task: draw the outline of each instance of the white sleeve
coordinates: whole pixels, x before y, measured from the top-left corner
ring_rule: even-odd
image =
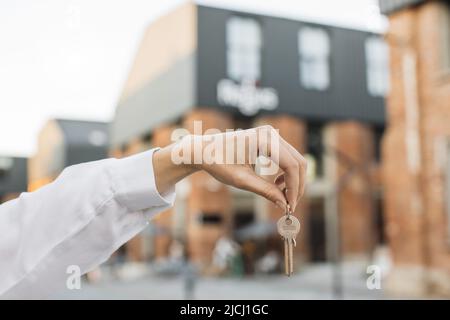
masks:
[[[156,188],[152,160],[155,149],[123,159],[109,159],[76,165],[65,169],[54,182],[32,193],[24,193],[17,199],[7,202],[0,206],[0,298],[45,298],[59,288],[64,288],[68,275],[67,268],[74,265],[79,267],[82,273],[88,272],[106,260],[120,246],[142,230],[148,223],[149,218],[172,205],[175,197],[174,188],[164,195],[160,195]]]

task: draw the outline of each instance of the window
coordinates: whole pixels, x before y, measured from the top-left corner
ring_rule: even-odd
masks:
[[[105,132],[98,130],[94,130],[90,132],[88,136],[88,140],[90,144],[97,147],[104,146],[107,144],[107,143],[108,138]]]
[[[365,43],[366,65],[367,89],[370,95],[384,97],[388,93],[389,87],[389,52],[388,47],[384,40],[378,37],[368,37]]]
[[[12,158],[4,157],[0,157],[0,176],[6,175],[6,173],[12,169],[14,162]]]
[[[198,222],[202,224],[213,225],[219,225],[223,222],[223,218],[221,214],[219,213],[203,213],[198,215]]]
[[[234,16],[229,19],[226,26],[227,56],[227,73],[230,78],[237,81],[251,81],[255,82],[259,80],[261,76],[261,52],[262,42],[260,25],[255,19],[242,17],[238,17]]]
[[[308,89],[323,90],[327,89],[329,87],[330,79],[329,63],[330,49],[330,42],[328,34],[325,30],[318,28],[305,27],[300,30],[298,34],[298,41],[300,77],[300,81],[303,86]]]
[[[233,221],[234,229],[236,230],[247,227],[251,225],[255,222],[255,216],[253,211],[237,211],[233,216]]]
[[[384,133],[384,128],[375,128],[374,130],[375,150],[374,154],[376,163],[381,163],[382,159],[381,151],[382,147],[382,140]]]
[[[307,133],[308,141],[307,141],[308,159],[311,166],[308,165],[308,172],[310,175],[310,179],[313,180],[320,178],[323,178],[324,174],[324,144],[323,126],[313,124],[309,124],[307,129]]]

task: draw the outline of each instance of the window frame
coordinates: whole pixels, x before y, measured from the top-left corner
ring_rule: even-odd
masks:
[[[246,78],[242,76],[243,72],[241,71],[240,77],[235,77],[231,75],[230,68],[230,54],[236,54],[237,52],[231,49],[229,38],[228,30],[230,21],[234,19],[251,20],[257,25],[259,34],[259,48],[255,52],[260,61],[256,64],[258,71],[258,77],[254,79],[255,84],[261,82],[263,75],[262,64],[263,66],[263,53],[264,43],[263,30],[263,26],[260,20],[255,16],[238,13],[233,13],[227,18],[225,26],[225,49],[226,69],[226,73],[228,78],[240,83]],[[240,58],[242,62],[242,55]]]
[[[329,91],[332,86],[332,57],[331,34],[329,28],[322,26],[305,24],[300,26],[297,32],[297,58],[298,68],[297,66],[298,74],[298,80],[301,87],[306,90],[311,91],[324,92]],[[325,34],[327,42],[328,50],[325,61],[326,61],[327,77],[327,85],[323,88],[318,88],[317,86],[311,87],[304,82],[302,74],[303,70],[302,64],[304,60],[305,55],[301,48],[302,48],[301,41],[301,33],[307,29],[316,30],[320,30]]]
[[[364,45],[364,52],[366,68],[366,89],[368,94],[372,97],[386,98],[389,94],[391,89],[390,70],[390,55],[388,43],[380,36],[376,35],[370,35],[365,38]],[[371,59],[368,48],[369,44],[369,41],[376,41],[384,45],[386,49],[386,64],[384,68],[386,72],[384,76],[386,82],[385,91],[381,93],[379,92],[373,92],[371,87],[373,74],[371,71],[377,69],[373,69],[380,67],[378,62],[374,65],[373,61],[376,59]]]

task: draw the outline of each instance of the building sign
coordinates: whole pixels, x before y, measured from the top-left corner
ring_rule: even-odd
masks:
[[[249,81],[242,81],[242,83],[237,83],[229,79],[221,79],[217,85],[217,100],[220,105],[235,107],[239,109],[241,113],[247,116],[251,116],[256,114],[261,110],[273,110],[277,108],[279,104],[278,92],[272,88],[263,88],[255,86],[253,82]]]
[[[236,16],[234,12],[222,9],[199,6],[198,16],[197,61],[195,72],[196,90],[195,95],[196,101],[194,105],[219,109],[223,111],[251,116],[262,114],[283,114],[297,117],[306,121],[320,122],[340,120],[350,120],[361,121],[377,125],[384,125],[385,114],[384,99],[382,95],[374,96],[368,92],[366,76],[367,63],[364,49],[353,52],[352,48],[364,48],[366,39],[374,37],[371,33],[266,16],[244,15],[242,19],[229,19]],[[299,34],[301,30],[307,34],[307,41],[302,41]],[[312,48],[320,43],[320,48]],[[315,30],[311,35],[311,29]]]

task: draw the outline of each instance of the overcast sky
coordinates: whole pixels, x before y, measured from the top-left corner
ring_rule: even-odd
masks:
[[[143,0],[0,0],[0,155],[13,155],[28,156],[35,152],[37,134],[47,119],[54,117],[108,121],[112,119],[117,100],[145,28],[150,22],[185,0],[148,1]],[[198,3],[294,18],[298,18],[354,28],[382,31],[386,28],[386,20],[379,16],[376,0],[214,0],[203,0]]]

